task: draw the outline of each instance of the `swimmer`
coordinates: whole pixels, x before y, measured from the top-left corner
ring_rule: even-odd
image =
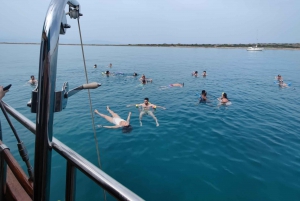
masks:
[[[199,99],[199,103],[205,103],[207,100],[207,92],[204,90],[202,90],[201,97]]]
[[[38,81],[35,79],[34,75],[32,75],[31,74],[30,79],[28,82],[33,85],[37,84]]]
[[[275,76],[275,79],[279,81],[281,81],[282,80],[283,82],[283,78],[282,77],[279,73],[278,76]]]
[[[112,68],[112,63],[111,64],[110,62],[109,67]]]
[[[227,94],[223,92],[221,97],[217,99],[219,100],[221,104],[225,104],[230,101],[228,99],[227,97]]]
[[[182,83],[173,83],[175,84],[170,84],[169,87],[184,87],[184,83],[180,84]]]
[[[193,73],[192,71],[192,76],[198,77],[198,71],[194,71]]]
[[[142,107],[142,111],[141,109],[139,117],[140,122],[140,126],[142,126],[142,120],[141,122],[143,115],[147,114],[148,115],[149,115],[155,120],[157,128],[159,125],[158,121],[157,119],[151,110],[152,109],[160,108],[165,109],[166,109],[166,108],[159,106],[149,103],[149,99],[147,98],[145,98],[144,101],[144,103],[138,104],[136,104],[136,107]],[[132,105],[128,105],[127,107],[131,106]]]
[[[108,76],[111,74],[108,70],[103,73]]]
[[[182,83],[173,83],[175,84],[171,84],[167,86],[160,86],[159,88],[163,90],[166,89],[174,87],[184,87],[184,83],[180,84]]]
[[[202,76],[205,77],[207,75],[205,70],[204,72],[203,70]]]
[[[135,71],[133,74],[134,77],[138,76],[138,75]]]
[[[143,74],[140,79],[142,83],[142,84],[148,82],[152,82],[152,79],[148,78],[146,78],[144,74]]]
[[[108,121],[113,124],[115,124],[115,126],[102,126],[105,128],[122,128],[122,132],[125,133],[129,132],[133,129],[132,128],[130,124],[130,120],[131,112],[129,112],[127,119],[127,120],[122,119],[119,115],[115,113],[111,110],[110,110],[109,106],[107,106],[107,110],[111,115],[112,116],[105,115],[101,113],[97,112],[99,111],[95,109],[95,111],[94,112],[104,118]]]
[[[96,65],[95,63],[94,68],[97,68],[97,64]]]
[[[283,80],[279,80],[279,84],[278,82],[279,86],[279,87],[283,88],[288,87],[288,84],[284,83]]]

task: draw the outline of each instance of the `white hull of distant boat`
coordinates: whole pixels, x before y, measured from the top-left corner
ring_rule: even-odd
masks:
[[[257,44],[256,47],[249,47],[248,46],[247,51],[261,51],[265,48],[261,48],[257,47]]]

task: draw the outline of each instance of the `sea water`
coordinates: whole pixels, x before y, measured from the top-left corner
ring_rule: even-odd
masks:
[[[189,48],[155,47],[102,47],[84,46],[86,65],[89,82],[100,82],[102,86],[91,91],[92,109],[108,115],[107,105],[124,119],[132,112],[130,123],[133,128],[132,132],[124,134],[120,129],[106,129],[101,126],[112,125],[103,118],[94,114],[97,141],[99,146],[102,169],[109,175],[146,200],[241,200],[245,201],[262,200],[266,201],[285,200],[300,200],[300,126],[299,122],[300,60],[300,50],[265,50],[261,52],[250,52],[243,49]],[[27,83],[31,75],[38,77],[39,45],[0,45],[0,85],[13,84],[3,100],[34,122],[36,117],[26,105],[31,97],[32,86]],[[67,108],[54,115],[54,127],[53,136],[61,141],[97,166],[98,160],[88,97],[86,89],[69,98]],[[70,90],[86,82],[80,46],[59,46],[56,89],[60,90],[64,82],[68,80]],[[52,155],[51,200],[64,200],[65,169],[66,161],[54,151]],[[76,200],[103,200],[103,191],[95,184],[77,170],[76,190]],[[166,108],[166,110],[159,108],[154,112],[159,122],[158,128],[151,116],[143,116],[143,127],[139,123],[139,108],[125,106],[141,103],[146,96],[152,103]],[[26,171],[25,167],[17,152],[16,141],[1,112],[0,116],[3,132],[3,140]],[[34,161],[34,144],[35,136],[13,119],[14,124],[21,139],[27,147],[32,165]],[[228,106],[219,105],[217,98],[221,96],[222,92],[226,92],[232,104]],[[210,103],[198,104],[198,95],[202,90],[206,90]],[[282,75],[284,82],[292,84],[286,88],[280,88],[275,80],[278,74]],[[141,85],[138,78],[142,75],[154,79],[152,83]],[[107,70],[126,74],[106,77],[101,74]],[[206,69],[207,76],[192,77],[191,72],[197,70],[200,74]],[[173,83],[184,83],[184,87],[163,87]],[[139,73],[138,77],[129,76],[135,72]],[[114,200],[110,195],[106,200]],[[92,68],[96,63],[98,68]]]

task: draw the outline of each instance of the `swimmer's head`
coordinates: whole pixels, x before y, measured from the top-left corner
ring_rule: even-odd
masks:
[[[207,92],[204,90],[202,90],[202,94],[205,94]]]
[[[145,98],[144,101],[145,104],[147,105],[149,102],[149,98]]]
[[[34,75],[32,75],[30,76],[31,80],[34,80],[35,79]]]
[[[127,126],[123,126],[122,129],[122,133],[130,133],[133,129],[131,125],[129,123]]]
[[[227,94],[223,92],[222,95],[223,97],[227,99]]]
[[[195,71],[195,74],[199,73],[197,72],[199,71]]]

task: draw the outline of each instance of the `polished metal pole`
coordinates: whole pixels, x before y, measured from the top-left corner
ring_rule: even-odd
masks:
[[[56,70],[57,72],[57,58],[61,23],[65,13],[64,12],[67,0],[52,0],[48,9],[47,15],[45,19],[42,34],[40,53],[39,69],[37,109],[36,122],[35,160],[34,163],[34,194],[33,201],[48,201],[50,192],[51,164],[52,143],[53,131],[53,120],[55,104]]]

